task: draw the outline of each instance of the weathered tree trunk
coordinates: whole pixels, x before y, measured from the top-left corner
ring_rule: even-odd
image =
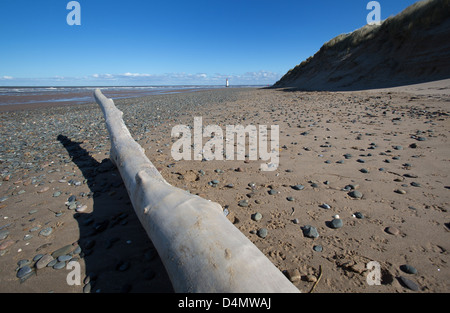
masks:
[[[237,229],[224,215],[220,205],[169,185],[146,156],[143,149],[132,137],[122,119],[123,113],[115,107],[113,100],[106,98],[98,88],[93,94],[104,114],[111,141],[111,160],[117,167],[121,175],[138,218],[155,246],[165,267],[176,292],[300,292],[297,288],[268,260],[260,250]]]

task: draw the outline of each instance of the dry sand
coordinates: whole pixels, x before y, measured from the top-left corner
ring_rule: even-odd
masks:
[[[448,80],[433,84],[393,89],[350,92],[307,92],[259,89],[228,89],[116,101],[131,132],[169,183],[216,202],[229,210],[228,218],[283,272],[292,272],[297,269],[301,278],[293,282],[302,292],[309,292],[322,269],[322,275],[313,292],[394,293],[414,292],[399,281],[401,275],[418,285],[418,292],[450,292],[449,239],[450,167],[449,122],[450,84]],[[0,205],[0,231],[8,231],[7,237],[0,242],[0,292],[83,292],[85,277],[91,276],[90,292],[172,292],[171,286],[161,262],[135,215],[117,171],[109,167],[108,156],[109,144],[102,114],[94,104],[52,109],[42,122],[53,136],[51,142],[29,142],[18,154],[22,159],[28,154],[34,157],[32,147],[47,145],[50,156],[40,156],[38,171],[17,165],[13,171],[6,160],[14,152],[4,148],[1,155],[3,172],[0,197],[8,196]],[[193,125],[194,115],[203,117],[203,126],[211,125],[280,125],[280,166],[273,172],[260,172],[261,161],[174,161],[169,151],[175,139],[170,137],[170,129],[177,124]],[[39,253],[48,254],[71,243],[80,246],[86,255],[74,254],[81,266],[81,285],[70,286],[65,282],[69,269],[40,268],[22,283],[16,276],[17,261],[31,259]],[[0,113],[0,130],[7,146],[13,120],[28,123],[40,117],[37,111]],[[377,261],[381,267],[381,285],[368,285],[366,264]],[[71,194],[88,207],[85,212],[76,214],[63,204]],[[71,133],[58,131],[58,122],[69,116],[76,124]],[[305,237],[301,229],[307,224],[317,228],[320,237],[313,239]],[[351,184],[364,196],[360,199],[352,199],[344,187]],[[151,122],[147,116],[129,116],[140,107],[156,117]],[[342,220],[343,228],[332,229],[329,223],[337,213]],[[407,264],[418,270],[416,274],[405,273],[400,267]],[[268,237],[260,238],[255,232],[261,228],[268,228]],[[90,131],[88,138],[83,134],[96,122],[99,126],[98,133]],[[38,232],[52,226],[51,236],[45,237]],[[263,215],[261,221],[254,221],[251,216],[258,211]],[[239,207],[238,202],[248,198],[249,207]],[[81,186],[68,185],[70,179],[81,181]],[[178,114],[174,115],[171,105],[178,101]],[[389,227],[399,230],[394,236],[385,230]],[[305,185],[304,190],[293,190],[292,185]],[[220,182],[214,187],[207,183],[215,179]],[[353,216],[356,212],[364,214],[363,220]],[[320,253],[312,249],[318,245],[324,248]],[[63,194],[56,198],[52,196],[57,189]],[[88,192],[97,193],[94,197],[87,197]],[[270,195],[271,188],[280,193]],[[27,234],[34,236],[24,241]],[[57,211],[65,214],[56,217]],[[39,193],[46,186],[49,190]]]

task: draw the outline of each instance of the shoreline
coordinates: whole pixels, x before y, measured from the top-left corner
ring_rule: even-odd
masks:
[[[80,91],[76,92],[48,92],[44,94],[32,94],[0,95],[0,112],[7,112],[16,111],[37,109],[49,107],[68,106],[83,104],[95,104],[93,97],[93,90],[86,90],[80,87]],[[152,87],[147,90],[116,90],[109,87],[105,87],[105,95],[113,100],[128,99],[133,99],[156,95],[179,93],[187,93],[210,90],[222,89],[226,87],[220,87],[196,86],[183,88],[175,86],[170,86],[166,87]],[[63,87],[73,89],[78,87]],[[22,101],[17,104],[18,98]],[[7,104],[11,102],[17,102],[13,104]],[[33,89],[33,87],[27,87]]]
[[[310,290],[322,269],[323,277],[314,290],[320,293],[342,292],[363,293],[448,292],[450,275],[448,206],[450,202],[450,181],[448,169],[450,150],[447,137],[450,131],[448,103],[450,96],[446,89],[432,88],[428,94],[412,94],[404,91],[310,92],[271,90],[259,88],[225,88],[188,93],[159,95],[115,100],[133,137],[145,150],[148,157],[170,184],[219,203],[228,210],[228,219],[260,249],[303,292]],[[0,292],[173,292],[160,258],[136,217],[119,175],[108,159],[110,144],[102,113],[96,103],[0,113],[0,133],[4,144],[0,149],[0,270]],[[193,125],[193,116],[203,116],[203,125],[280,125],[280,164],[275,172],[260,172],[261,161],[174,161],[170,153],[174,138],[170,137],[172,127],[178,124]],[[67,285],[66,278],[69,271],[46,266],[36,270],[37,254],[50,255],[64,246],[67,254],[81,265],[81,285]],[[374,260],[381,266],[381,285],[369,285],[367,263]],[[32,270],[22,283],[17,276],[20,261]],[[304,231],[307,224],[316,227],[319,237],[309,238]],[[335,214],[344,222],[341,228],[330,227]],[[257,234],[262,227],[268,231],[264,239]],[[415,274],[405,272],[405,265],[417,269]],[[361,192],[362,198],[353,198],[352,191]],[[254,220],[255,213],[261,213],[262,219]],[[404,279],[413,283],[409,288]]]

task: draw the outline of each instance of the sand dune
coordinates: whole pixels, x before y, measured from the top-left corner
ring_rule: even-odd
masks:
[[[297,88],[301,90],[359,90],[407,85],[450,78],[450,12],[450,0],[427,0],[416,3],[397,15],[386,20],[380,25],[367,25],[351,33],[340,35],[326,43],[322,47],[317,53],[286,73],[274,86],[278,88],[283,87]]]

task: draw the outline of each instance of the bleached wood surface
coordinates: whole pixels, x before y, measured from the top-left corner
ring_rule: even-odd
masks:
[[[139,219],[158,252],[176,292],[226,292],[247,293],[300,292],[266,257],[263,253],[224,216],[222,207],[217,203],[209,201],[168,184],[144,153],[144,149],[133,139],[122,118],[123,113],[115,107],[113,100],[106,98],[97,88],[93,95],[103,112],[111,141],[111,160],[117,166],[126,187],[136,213]]]

